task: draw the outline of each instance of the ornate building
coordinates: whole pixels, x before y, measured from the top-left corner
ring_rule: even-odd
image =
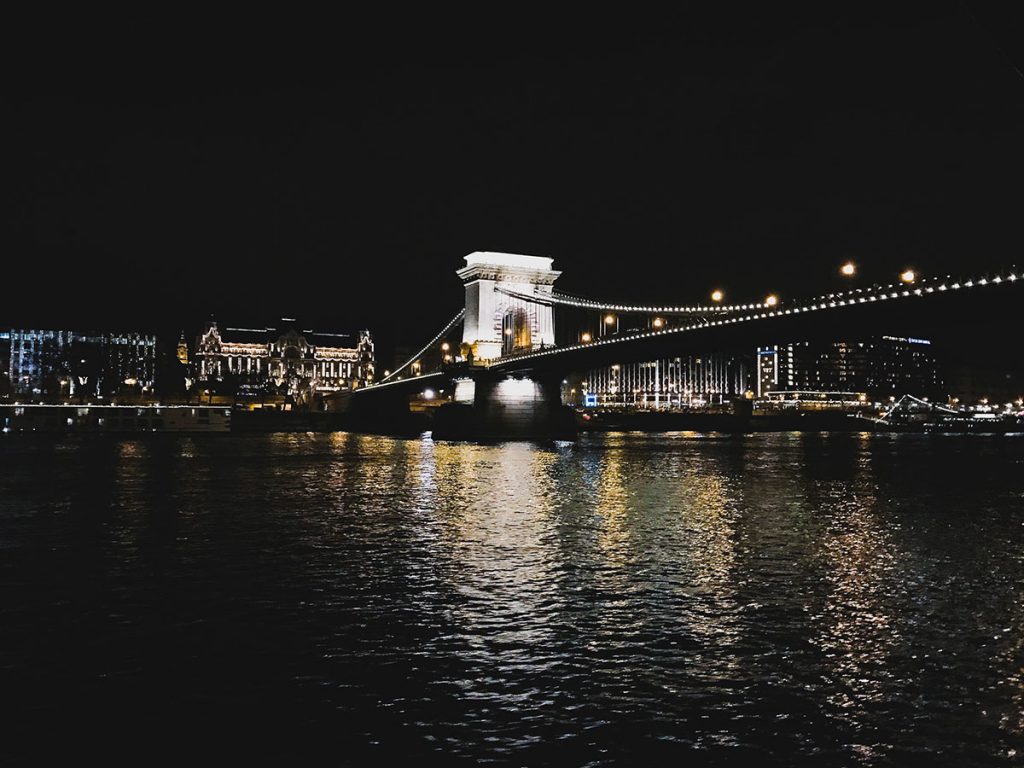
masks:
[[[180,364],[188,366],[189,362],[189,352],[187,343],[185,339],[184,331],[182,330],[176,350],[176,356]]]
[[[319,333],[298,328],[294,319],[283,318],[277,328],[252,329],[226,328],[222,332],[212,319],[197,339],[195,359],[196,373],[201,382],[236,382],[239,394],[273,391],[299,397],[359,387],[374,381],[374,345],[368,330],[360,331],[355,346],[342,346],[343,340],[352,338],[348,335]]]

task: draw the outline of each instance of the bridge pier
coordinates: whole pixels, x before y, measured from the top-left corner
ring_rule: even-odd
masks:
[[[434,437],[438,439],[503,440],[559,439],[574,439],[577,431],[574,415],[570,408],[562,405],[560,379],[547,377],[512,376],[487,372],[474,372],[471,378],[460,380],[457,384],[456,402],[439,409],[435,416]]]
[[[403,436],[412,436],[429,429],[429,420],[425,415],[411,413],[409,405],[409,392],[396,388],[376,388],[362,391],[339,393],[328,400],[327,411],[334,413],[341,428],[359,432]]]

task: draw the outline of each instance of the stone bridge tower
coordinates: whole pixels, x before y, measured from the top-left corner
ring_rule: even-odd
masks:
[[[471,347],[475,359],[492,359],[514,352],[555,345],[555,332],[552,306],[520,298],[525,296],[543,299],[551,295],[554,282],[561,273],[552,269],[553,258],[491,252],[475,252],[465,256],[466,266],[456,272],[464,283],[466,296],[463,342]]]

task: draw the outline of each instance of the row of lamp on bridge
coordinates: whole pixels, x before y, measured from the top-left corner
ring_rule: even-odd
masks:
[[[902,283],[909,284],[914,283],[918,276],[914,268],[906,268],[898,276]],[[857,265],[851,261],[846,261],[839,269],[841,275],[845,277],[854,277],[857,273]],[[719,304],[724,300],[725,295],[723,290],[716,288],[711,292],[710,297],[714,303]],[[762,301],[765,307],[776,307],[779,302],[779,297],[775,294],[770,294]],[[609,314],[605,316],[604,321],[607,326],[616,325],[618,321],[615,315]],[[652,321],[652,326],[659,329],[665,326],[664,318],[656,317]],[[579,339],[584,343],[589,343],[594,338],[590,332],[583,332]]]

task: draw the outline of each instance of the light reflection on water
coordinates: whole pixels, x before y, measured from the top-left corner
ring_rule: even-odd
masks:
[[[0,442],[0,549],[4,675],[21,712],[16,731],[30,739],[62,723],[87,741],[108,721],[147,744],[168,718],[184,724],[181,751],[202,735],[231,755],[299,757],[330,746],[349,758],[406,755],[526,762],[602,763],[641,753],[711,764],[899,764],[921,759],[953,765],[1006,764],[1022,741],[1024,439],[859,435],[763,435],[743,437],[614,434],[557,444],[467,445],[339,433],[111,441],[18,439]],[[260,746],[225,734],[260,732]]]

